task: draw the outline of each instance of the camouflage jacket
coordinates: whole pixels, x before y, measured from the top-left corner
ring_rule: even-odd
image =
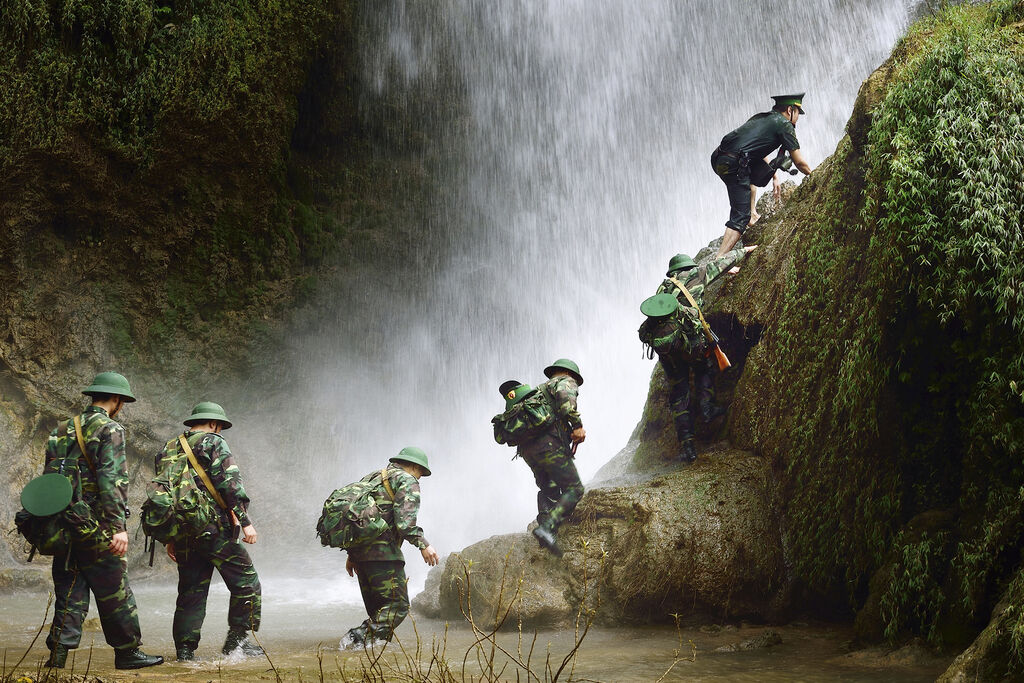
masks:
[[[183,433],[192,449],[197,462],[204,468],[214,487],[224,500],[229,509],[234,512],[243,527],[253,523],[247,513],[250,500],[244,489],[238,466],[236,465],[225,438],[219,434],[188,429]],[[177,437],[167,442],[155,459],[157,468],[161,459],[172,450],[180,449],[180,444]],[[197,487],[203,491],[207,491],[206,486],[196,473],[194,479]],[[215,507],[220,510],[219,504],[214,503]]]
[[[539,385],[537,389],[546,393],[556,417],[555,424],[547,431],[519,446],[517,452],[522,458],[537,456],[560,449],[568,453],[571,444],[569,436],[574,429],[583,426],[577,403],[579,388],[575,380],[571,376],[559,375]]]
[[[698,305],[703,309],[703,297],[706,287],[744,257],[746,253],[743,248],[738,248],[728,252],[723,256],[698,267],[676,273],[676,279],[683,283],[689,291]],[[690,307],[689,301],[670,279],[665,279],[659,287],[657,293],[670,293],[675,295],[683,306]]]
[[[391,462],[387,468],[388,481],[394,494],[393,505],[381,507],[383,515],[391,524],[393,528],[367,546],[348,549],[349,557],[353,562],[366,561],[392,561],[405,559],[400,546],[403,540],[420,549],[426,548],[429,544],[425,538],[423,529],[417,525],[417,517],[420,505],[420,488],[417,479],[395,464]],[[378,501],[390,500],[382,483],[373,496]],[[364,477],[363,482],[379,476],[381,470],[376,470]]]
[[[83,438],[87,452],[95,468],[95,475],[78,448],[73,420],[69,419],[50,434],[46,447],[44,473],[58,472],[67,475],[75,491],[81,490],[82,499],[88,504],[100,526],[112,534],[126,530],[128,479],[124,428],[110,417],[102,407],[90,406],[81,415]]]

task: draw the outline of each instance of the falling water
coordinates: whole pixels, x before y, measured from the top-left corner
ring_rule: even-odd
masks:
[[[257,519],[264,523],[263,573],[331,577],[341,572],[341,557],[320,548],[311,529],[329,491],[372,470],[407,443],[423,446],[429,453],[434,476],[423,480],[421,524],[442,555],[492,534],[524,530],[535,513],[535,491],[529,469],[491,439],[489,419],[503,407],[495,388],[507,378],[539,383],[543,366],[563,355],[578,361],[586,380],[579,401],[588,435],[576,458],[584,482],[624,445],[641,412],[653,363],[640,357],[638,303],[659,283],[668,258],[679,251],[692,253],[722,233],[728,209],[725,190],[707,160],[721,137],[755,112],[769,109],[772,94],[807,91],[798,133],[806,158],[816,166],[836,148],[861,81],[885,59],[909,19],[906,0],[647,0],[448,0],[424,3],[379,0],[363,5],[360,33],[366,124],[415,125],[431,143],[422,160],[438,190],[419,217],[395,228],[415,254],[384,272],[364,265],[352,285],[322,293],[315,332],[295,341],[273,371],[288,395],[272,394],[274,405],[261,404],[259,385],[232,435],[247,458]],[[412,553],[408,565],[415,584],[422,580],[424,564]],[[354,600],[354,581],[338,587]]]

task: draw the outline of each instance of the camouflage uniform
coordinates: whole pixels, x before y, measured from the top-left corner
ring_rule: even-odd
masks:
[[[239,471],[224,437],[218,433],[187,430],[185,436],[198,462],[204,469],[229,508],[226,512],[215,504],[218,515],[201,536],[174,545],[179,577],[177,598],[172,630],[176,648],[196,649],[199,644],[213,569],[218,571],[230,593],[228,620],[229,631],[259,630],[261,614],[261,587],[258,576],[248,552],[236,538],[236,528],[229,512],[234,512],[243,528],[252,523],[247,513],[249,499],[243,487]],[[173,450],[181,449],[176,437],[167,443],[156,459],[157,463]],[[198,488],[205,491],[205,487],[198,475],[194,475]]]
[[[416,524],[420,503],[420,488],[417,479],[392,462],[387,468],[388,481],[394,494],[394,505],[386,504],[390,500],[382,483],[372,497],[381,505],[382,515],[393,525],[390,530],[367,545],[348,549],[348,557],[355,564],[364,605],[369,618],[349,634],[356,632],[361,639],[389,640],[394,630],[409,614],[409,601],[406,576],[404,570],[404,555],[401,549],[403,539],[422,551],[429,546],[422,529]],[[379,470],[365,476],[362,481],[369,481],[381,475]]]
[[[54,556],[52,568],[55,599],[54,619],[47,637],[47,645],[51,652],[58,643],[72,650],[80,645],[82,625],[88,611],[90,589],[94,595],[106,642],[116,650],[129,651],[141,645],[141,635],[135,599],[128,582],[125,558],[115,555],[109,548],[111,536],[126,529],[128,480],[124,428],[98,406],[90,406],[81,414],[82,436],[95,468],[95,475],[79,451],[72,420],[50,433],[46,449],[44,472],[62,471],[71,481],[73,488],[88,506],[94,519],[99,523],[100,531],[92,543],[72,543],[67,553]]]
[[[694,440],[691,410],[690,375],[692,371],[699,404],[705,417],[710,417],[712,410],[714,374],[717,366],[712,354],[708,354],[696,360],[659,356],[659,360],[665,372],[669,385],[668,403],[671,410],[678,439],[683,445]],[[744,248],[737,248],[701,266],[676,272],[674,277],[685,286],[697,304],[703,309],[703,295],[706,287],[745,256]],[[675,295],[682,306],[693,310],[689,301],[669,278],[659,286],[657,293],[667,293]]]
[[[538,524],[551,532],[555,531],[575,508],[584,493],[571,450],[570,433],[583,425],[577,406],[578,388],[576,380],[566,375],[558,375],[538,386],[538,391],[546,392],[556,417],[555,424],[547,431],[519,445],[517,452],[532,469],[538,489]]]

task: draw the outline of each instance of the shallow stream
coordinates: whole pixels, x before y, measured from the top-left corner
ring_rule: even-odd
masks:
[[[818,624],[797,624],[775,627],[743,624],[677,629],[666,626],[595,627],[585,636],[572,672],[572,680],[629,681],[668,680],[715,681],[934,681],[949,662],[910,648],[891,653],[880,650],[848,652],[849,628]],[[373,658],[366,652],[338,651],[339,637],[365,617],[355,584],[345,576],[334,582],[307,583],[297,579],[264,579],[263,626],[258,636],[283,680],[321,680],[337,680],[359,680]],[[129,679],[200,681],[275,679],[267,659],[240,660],[221,656],[219,649],[226,632],[227,591],[217,579],[212,587],[199,662],[189,665],[172,662],[138,672],[115,672],[111,648],[106,646],[92,605],[82,646],[69,661],[67,672],[88,673],[106,680]],[[439,659],[447,663],[456,679],[480,678],[482,667],[476,655],[488,653],[473,647],[475,638],[468,626],[411,618],[398,629],[398,637],[376,664],[388,680],[420,679],[431,665],[436,672]],[[0,652],[7,672],[26,650],[41,627],[47,595],[27,592],[4,597],[0,611]],[[170,629],[175,595],[173,585],[140,583],[134,587],[147,652],[174,659]],[[571,630],[538,632],[529,667],[544,681],[547,654],[555,670],[572,647],[576,636]],[[736,653],[714,651],[759,637],[769,628],[782,636],[780,645]],[[34,673],[48,654],[42,632],[19,671]],[[510,663],[501,675],[501,680],[527,680],[526,672]],[[519,648],[517,632],[501,635],[498,643],[514,654]],[[533,634],[529,633],[521,644],[525,661]],[[508,659],[499,653],[494,668],[498,672]],[[567,680],[568,665],[558,680]]]

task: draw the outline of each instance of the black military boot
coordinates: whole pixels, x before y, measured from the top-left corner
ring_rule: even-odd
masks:
[[[264,653],[263,649],[249,640],[247,631],[243,630],[235,630],[233,629],[228,632],[222,651],[223,654],[228,655],[240,648],[245,656],[262,656]]]
[[[554,533],[545,527],[539,526],[532,532],[535,537],[539,541],[540,545],[557,557],[562,557],[563,552],[557,544],[556,537]]]
[[[677,459],[680,462],[687,464],[694,462],[697,458],[697,453],[693,439],[688,439],[682,443],[680,453]]]
[[[718,417],[726,413],[726,409],[719,405],[712,403],[706,403],[701,406],[702,410],[702,419],[705,424],[710,423]]]
[[[187,646],[184,646],[176,648],[176,659],[180,662],[187,662],[194,661],[195,659],[194,649]]]
[[[350,650],[359,649],[373,644],[373,639],[367,635],[367,628],[365,624],[358,627],[351,628],[342,639],[339,645],[340,649],[345,650]]]
[[[115,669],[123,670],[130,669],[138,669],[156,665],[162,664],[164,660],[162,656],[157,656],[147,655],[138,648],[132,648],[125,650],[115,650]]]
[[[68,648],[65,646],[60,644],[56,644],[51,651],[49,659],[46,662],[44,666],[51,668],[58,668],[63,669],[65,666],[68,652]]]

